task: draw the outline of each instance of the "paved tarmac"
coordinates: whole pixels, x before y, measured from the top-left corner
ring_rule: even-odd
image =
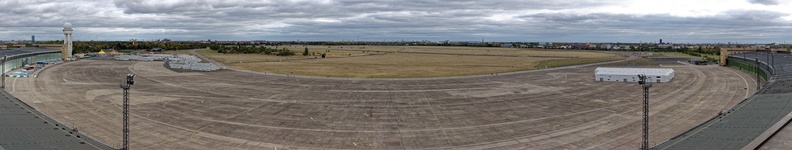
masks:
[[[636,149],[640,140],[641,93],[638,84],[618,82],[595,82],[593,76],[594,66],[572,67],[473,77],[398,80],[314,78],[231,71],[178,73],[164,68],[162,62],[141,62],[83,60],[54,66],[41,73],[39,78],[17,78],[14,85],[14,94],[49,115],[70,126],[78,126],[82,132],[111,145],[120,143],[120,89],[117,85],[127,73],[135,73],[137,82],[132,91],[131,147],[137,149],[260,149],[264,148],[323,149]],[[659,143],[691,128],[727,108],[731,107],[752,93],[754,84],[747,74],[726,67],[681,65],[671,65],[676,71],[676,78],[669,83],[656,84],[652,89],[651,127],[652,143]],[[721,86],[705,86],[717,83],[728,83]]]

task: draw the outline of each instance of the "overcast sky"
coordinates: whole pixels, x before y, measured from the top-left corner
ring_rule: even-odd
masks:
[[[476,1],[460,0],[395,0],[391,1],[339,0],[228,0],[221,1],[196,0],[0,0],[0,40],[13,40],[28,39],[35,34],[38,40],[62,40],[62,28],[65,21],[74,24],[74,36],[76,40],[146,40],[170,38],[176,40],[239,40],[308,41],[327,40],[331,41],[354,40],[368,41],[421,40],[482,41],[560,42],[655,42],[659,39],[679,43],[722,42],[759,43],[792,43],[792,0],[480,0]]]

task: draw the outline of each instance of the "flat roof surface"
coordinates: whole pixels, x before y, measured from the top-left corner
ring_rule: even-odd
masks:
[[[792,111],[792,88],[792,66],[792,55],[779,53],[769,56],[765,53],[748,52],[750,53],[738,54],[732,55],[731,57],[747,58],[756,61],[756,57],[760,63],[772,64],[775,74],[768,85],[756,94],[742,102],[718,115],[713,114],[715,117],[694,128],[655,147],[657,149],[697,149],[702,150],[711,149],[715,150],[730,149],[741,149],[747,145]]]
[[[61,50],[55,50],[39,47],[26,47],[24,48],[16,48],[4,49],[0,50],[0,56],[7,55],[7,56],[11,56],[21,54],[31,53],[38,52],[58,52]]]
[[[69,150],[113,149],[82,134],[62,125],[56,121],[48,117],[12,96],[4,90],[0,89],[0,150],[7,149],[11,150],[20,149],[42,150],[44,149]]]

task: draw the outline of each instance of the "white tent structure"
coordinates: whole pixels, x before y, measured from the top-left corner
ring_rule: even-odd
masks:
[[[669,82],[674,76],[674,70],[669,68],[614,68],[598,67],[595,71],[595,81],[605,81],[628,82],[638,82],[639,80],[638,75],[642,74],[647,76],[649,78],[646,80],[653,82]]]

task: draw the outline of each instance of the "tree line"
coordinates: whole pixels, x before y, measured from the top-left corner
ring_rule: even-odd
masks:
[[[280,49],[276,48],[272,48],[261,46],[255,47],[257,46],[248,45],[244,46],[240,45],[227,45],[213,44],[208,47],[212,50],[214,50],[218,52],[219,53],[230,54],[264,54],[269,55],[286,56],[290,56],[295,55],[295,52],[290,51],[288,48],[284,47]]]
[[[194,49],[205,48],[211,45],[207,43],[187,42],[139,42],[117,41],[74,41],[73,44],[73,48],[75,53],[87,53],[98,52],[103,49],[115,49],[119,50],[132,49],[144,49],[161,48],[167,50],[177,50]],[[57,41],[41,42],[47,44],[61,44],[64,42],[61,40]]]

